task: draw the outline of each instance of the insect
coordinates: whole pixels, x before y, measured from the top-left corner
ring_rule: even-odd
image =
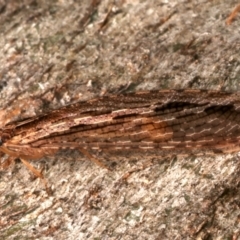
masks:
[[[114,151],[132,151],[136,153],[140,150],[146,151],[155,150],[161,156],[176,154],[227,153],[240,151],[240,93],[234,93],[200,90],[162,90],[131,93],[118,95],[111,95],[69,105],[32,118],[6,124],[0,131],[0,150],[13,158],[20,158],[32,171],[31,167],[26,160],[36,160],[48,155],[52,155],[63,149],[77,149],[86,155],[92,160],[100,165],[103,165],[88,152],[97,150]]]

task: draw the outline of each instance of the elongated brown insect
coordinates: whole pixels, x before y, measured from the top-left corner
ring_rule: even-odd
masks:
[[[214,91],[194,90],[164,90],[160,91],[141,92],[118,95],[112,95],[70,105],[50,112],[43,115],[17,122],[10,123],[1,129],[0,136],[0,150],[13,157],[28,160],[40,159],[44,156],[54,154],[59,150],[68,148],[73,149],[78,149],[91,158],[88,152],[92,150],[121,151],[132,151],[140,149],[146,151],[153,149],[158,152],[160,156],[175,154],[224,153],[240,151],[240,93],[230,93]]]

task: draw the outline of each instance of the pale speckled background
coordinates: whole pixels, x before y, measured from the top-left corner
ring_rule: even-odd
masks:
[[[224,22],[239,1],[180,1],[170,0],[154,1],[126,0],[116,1],[98,0],[86,1],[43,1],[32,0],[18,1],[0,1],[0,120],[2,125],[7,120],[28,117],[79,100],[84,100],[104,94],[142,90],[178,88],[195,88],[234,91],[240,91],[240,14],[229,27]],[[7,170],[0,170],[0,239],[146,239],[240,239],[240,162],[238,154],[200,157],[173,157],[164,159],[157,155],[137,154],[119,156],[100,152],[98,157],[115,166],[112,173],[93,164],[78,152],[67,152],[60,155],[43,159],[33,165],[39,168],[44,167],[44,174],[53,190],[53,195],[49,197],[39,179],[34,179],[27,169],[18,161]],[[128,171],[136,170],[126,178]]]

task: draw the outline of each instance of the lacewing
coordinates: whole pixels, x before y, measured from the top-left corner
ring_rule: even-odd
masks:
[[[240,135],[240,93],[231,93],[215,91],[197,90],[163,90],[140,92],[117,95],[111,95],[69,105],[29,119],[7,123],[0,131],[0,150],[14,158],[19,158],[23,160],[32,160],[55,154],[58,150],[67,149],[78,149],[92,159],[99,163],[96,159],[92,158],[89,152],[93,150],[120,151],[134,151],[132,152],[155,150],[161,156],[172,154],[226,153],[239,151]]]

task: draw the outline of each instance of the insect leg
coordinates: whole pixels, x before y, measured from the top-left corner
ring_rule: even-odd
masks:
[[[41,171],[39,171],[35,168],[27,161],[21,158],[20,157],[21,162],[37,177],[40,178],[43,183],[48,194],[49,195],[51,195],[51,191],[49,187],[48,186],[47,181],[44,177]]]
[[[108,170],[111,170],[103,164],[103,163],[93,156],[86,150],[82,148],[78,148],[78,150],[93,162],[99,166]]]

